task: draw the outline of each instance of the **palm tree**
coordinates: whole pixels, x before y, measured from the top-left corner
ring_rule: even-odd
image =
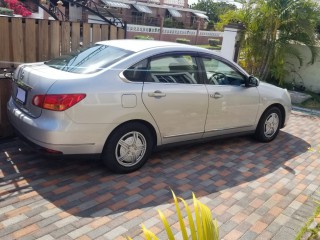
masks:
[[[307,46],[311,52],[310,64],[314,62],[317,55],[315,46],[316,40],[315,30],[319,19],[319,7],[313,0],[251,0],[243,2],[243,8],[239,10],[227,13],[221,17],[222,20],[220,24],[224,24],[231,21],[240,21],[247,27],[242,42],[242,56],[244,60],[242,63],[248,71],[260,77],[261,81],[271,78],[277,79],[281,85],[287,72],[285,66],[285,57],[290,54],[296,57],[299,61],[301,66],[303,62],[299,51],[295,48],[293,44],[302,44]]]

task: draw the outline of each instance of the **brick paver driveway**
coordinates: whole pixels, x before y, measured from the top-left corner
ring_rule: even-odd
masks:
[[[144,223],[159,235],[160,239],[166,239],[156,209],[162,209],[177,233],[179,228],[172,201],[170,188],[190,202],[192,190],[201,201],[209,206],[219,223],[221,236],[225,239],[294,239],[296,233],[312,213],[314,205],[310,196],[315,194],[320,182],[320,152],[316,151],[320,144],[320,118],[294,113],[287,127],[281,131],[279,137],[271,143],[267,144],[258,143],[249,137],[241,137],[216,141],[194,146],[185,146],[155,153],[147,164],[139,171],[126,175],[117,175],[107,172],[99,162],[86,159],[50,160],[37,155],[23,146],[18,140],[0,144],[0,239],[114,239],[121,239],[128,234],[136,239],[141,239],[140,224]],[[308,151],[308,147],[313,147],[315,151]]]

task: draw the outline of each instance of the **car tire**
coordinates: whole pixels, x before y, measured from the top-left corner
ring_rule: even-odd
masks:
[[[281,123],[282,123],[282,117],[283,117],[279,108],[275,107],[271,107],[264,112],[259,121],[255,134],[255,138],[262,142],[269,142],[275,139],[279,132]]]
[[[152,152],[153,146],[153,139],[151,134],[149,130],[146,126],[141,123],[135,122],[131,122],[133,123],[128,123],[117,128],[110,136],[106,144],[102,153],[102,160],[106,167],[113,172],[118,173],[127,173],[132,172],[142,167],[145,163],[149,157]]]

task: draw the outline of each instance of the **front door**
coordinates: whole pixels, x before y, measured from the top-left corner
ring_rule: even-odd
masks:
[[[201,58],[205,69],[204,77],[206,78],[209,97],[209,105],[207,119],[205,129],[206,135],[217,135],[228,132],[230,133],[252,128],[256,121],[259,105],[259,93],[257,87],[245,87],[245,80],[246,76],[236,69],[221,60],[213,58]]]

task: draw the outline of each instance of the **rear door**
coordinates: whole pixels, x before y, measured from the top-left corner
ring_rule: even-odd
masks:
[[[204,129],[208,106],[208,95],[207,90],[203,82],[201,82],[198,70],[197,58],[193,54],[187,53],[171,53],[151,58],[149,61],[146,73],[142,96],[145,105],[159,127],[163,143],[168,143],[193,139],[203,137]]]

